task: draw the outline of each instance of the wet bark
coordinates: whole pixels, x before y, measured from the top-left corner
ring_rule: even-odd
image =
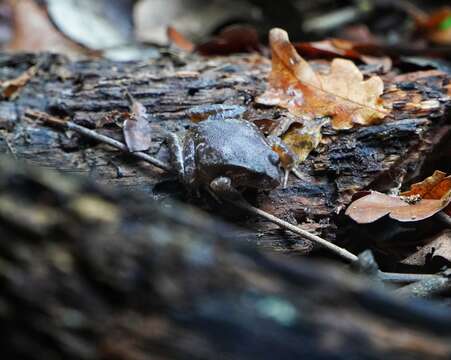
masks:
[[[285,114],[283,109],[258,107],[252,100],[264,90],[266,77],[270,68],[269,62],[252,55],[205,59],[192,55],[184,56],[161,52],[160,58],[138,63],[116,63],[104,60],[69,62],[64,57],[45,55],[2,55],[0,59],[2,79],[11,79],[18,76],[33,64],[40,63],[40,70],[20,92],[16,99],[0,101],[0,127],[4,128],[0,142],[0,152],[12,152],[18,157],[33,163],[67,172],[90,176],[105,184],[140,192],[160,200],[176,198],[186,200],[185,193],[172,178],[160,170],[132,159],[111,148],[89,141],[69,132],[63,133],[27,119],[23,115],[27,109],[40,110],[56,116],[66,117],[121,140],[121,129],[114,125],[114,120],[120,119],[120,113],[128,110],[128,102],[124,94],[125,87],[152,113],[153,144],[150,153],[167,160],[167,152],[162,144],[161,129],[172,131],[181,130],[191,124],[185,112],[192,107],[204,104],[234,104],[247,106],[245,118],[249,120],[277,119]],[[449,75],[432,70],[399,75],[394,72],[384,76],[386,90],[383,96],[393,104],[392,118],[383,124],[337,132],[328,127],[323,130],[323,142],[300,167],[303,180],[291,177],[287,188],[248,196],[259,207],[331,240],[337,237],[337,215],[349,203],[351,195],[356,191],[369,188],[382,191],[407,183],[420,174],[431,175],[423,169],[438,169],[450,172],[449,162],[443,161],[450,153],[450,122],[447,110],[449,103]],[[216,205],[202,199],[189,201],[246,228],[240,233],[240,237],[280,251],[307,253],[312,249],[312,244],[280,230],[275,226],[253,217],[231,211],[222,211]],[[368,75],[372,71],[369,67],[363,69]]]

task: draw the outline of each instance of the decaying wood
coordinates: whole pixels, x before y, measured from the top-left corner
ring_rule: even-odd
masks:
[[[451,319],[449,310],[432,303],[400,300],[367,279],[358,277],[339,266],[290,259],[284,255],[265,254],[234,236],[235,230],[195,210],[171,203],[163,207],[142,195],[112,193],[81,179],[35,168],[31,169],[3,158],[0,162],[0,316],[2,356],[9,359],[137,359],[272,359],[276,358],[343,359],[355,358],[414,359],[450,358],[451,354]]]
[[[35,163],[73,173],[88,174],[104,183],[145,193],[151,198],[177,198],[184,197],[167,174],[146,164],[139,163],[110,148],[87,141],[71,133],[60,133],[24,118],[23,113],[30,108],[63,117],[67,116],[75,122],[93,128],[108,124],[99,130],[120,140],[121,128],[111,125],[122,111],[128,111],[128,102],[123,94],[125,88],[144,105],[156,120],[152,124],[152,132],[156,138],[149,153],[167,161],[167,152],[162,145],[162,129],[173,131],[182,129],[191,123],[185,112],[195,105],[210,104],[230,104],[245,105],[248,109],[244,117],[250,120],[276,118],[284,115],[284,110],[258,107],[253,102],[254,97],[263,92],[270,67],[269,61],[253,55],[206,59],[193,56],[185,57],[168,53],[155,60],[137,63],[116,63],[102,60],[98,61],[69,62],[60,56],[3,55],[0,61],[3,79],[16,78],[34,64],[40,62],[40,71],[29,82],[15,101],[0,102],[0,127],[8,128],[0,142],[0,151],[13,152],[19,157]],[[440,149],[440,154],[449,152],[450,122],[446,112],[449,101],[449,76],[436,70],[401,75],[389,74],[384,76],[385,88],[384,97],[393,104],[393,119],[383,124],[338,132],[329,128],[323,129],[324,141],[301,167],[302,180],[291,177],[287,189],[277,189],[269,194],[259,194],[254,200],[256,205],[275,215],[300,225],[330,240],[334,240],[336,235],[336,214],[348,204],[353,192],[367,188],[383,191],[397,186],[416,176],[424,164],[429,167],[434,160],[434,149]],[[240,219],[232,219],[249,229],[241,232],[241,238],[256,242],[279,250],[309,252],[311,244],[253,217],[245,218],[240,213]],[[211,209],[220,215],[220,209]]]

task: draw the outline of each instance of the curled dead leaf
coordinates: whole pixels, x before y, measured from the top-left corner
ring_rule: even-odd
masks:
[[[50,19],[46,8],[33,0],[17,0],[11,2],[13,11],[13,19],[14,35],[7,47],[10,51],[28,51],[32,52],[47,51],[61,53],[75,58],[83,56],[94,56],[98,54],[89,50],[69,39],[61,33],[57,29]]]
[[[355,221],[361,224],[373,222],[387,215],[394,209],[408,206],[407,203],[396,197],[390,196],[377,192],[371,192],[371,193],[353,202],[347,209],[345,213]]]
[[[39,65],[32,66],[20,75],[17,78],[5,81],[1,83],[2,93],[3,97],[7,99],[14,99],[19,93],[22,88],[35,76],[39,69]]]
[[[447,176],[445,172],[439,171],[435,171],[433,175],[418,183],[412,185],[410,190],[402,193],[399,195],[406,197],[411,197],[418,196],[423,199],[427,199],[436,200],[446,199],[451,191],[451,175]],[[444,212],[451,216],[451,205],[444,208]]]
[[[352,61],[341,59],[334,59],[331,64],[329,74],[324,74],[314,71],[310,64],[299,55],[289,40],[288,35],[284,30],[276,28],[270,31],[270,42],[272,53],[272,70],[269,77],[269,86],[265,93],[259,96],[256,100],[259,104],[280,106],[286,108],[293,114],[298,116],[305,115],[313,117],[318,116],[330,116],[332,120],[332,126],[336,129],[343,129],[352,128],[355,123],[368,125],[383,119],[387,114],[382,105],[382,101],[380,97],[383,92],[383,83],[382,78],[375,76],[363,81],[363,75]]]
[[[127,95],[131,104],[131,112],[130,117],[125,120],[123,127],[123,132],[126,144],[130,152],[147,151],[151,145],[151,129],[147,112],[143,104],[137,101],[127,92]]]
[[[354,201],[346,210],[346,214],[359,223],[368,223],[373,222],[382,217],[388,215],[395,220],[404,221],[417,221],[425,219],[443,210],[446,214],[451,215],[451,176],[446,176],[446,173],[439,171],[435,171],[433,175],[418,183],[412,185],[409,191],[401,193],[399,197],[390,196],[376,192],[373,192]]]
[[[436,170],[431,176],[420,182],[412,185],[409,191],[402,192],[400,196],[407,196],[418,195],[422,198],[433,199],[437,199],[442,197],[445,193],[451,189],[451,176],[446,176],[446,173]]]

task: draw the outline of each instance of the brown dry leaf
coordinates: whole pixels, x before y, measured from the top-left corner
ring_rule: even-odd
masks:
[[[411,185],[411,190],[401,193],[401,196],[407,196],[418,195],[422,198],[431,199],[438,199],[442,197],[447,191],[451,190],[451,176],[446,176],[446,173],[436,170],[433,175],[427,178],[421,182]]]
[[[322,116],[332,116],[332,126],[336,129],[345,129],[352,128],[355,123],[367,125],[377,122],[384,118],[387,114],[383,107],[380,96],[383,92],[383,80],[379,77],[375,76],[363,81],[363,75],[352,61],[341,59],[334,59],[331,64],[329,74],[322,74],[314,71],[307,61],[302,58],[290,42],[287,34],[284,30],[276,28],[270,31],[270,43],[272,51],[272,69],[269,79],[269,89],[255,100],[259,103],[269,105],[276,105],[286,108],[295,115]]]
[[[360,198],[352,203],[346,210],[346,214],[358,223],[362,224],[373,222],[389,214],[392,209],[409,206],[410,205],[396,197],[390,196],[377,192],[371,192],[370,194]]]
[[[151,145],[151,129],[147,112],[143,104],[137,101],[127,92],[127,94],[131,103],[131,113],[129,118],[124,121],[123,132],[126,144],[130,152],[147,151]]]
[[[430,217],[442,210],[451,202],[451,190],[441,199],[435,200],[427,199],[423,199],[414,204],[409,204],[398,197],[386,195],[378,192],[372,192],[368,195],[358,199],[351,204],[345,213],[358,223],[371,223],[381,218],[387,214],[393,219],[403,222],[419,221]]]
[[[353,42],[348,40],[337,38],[326,39],[326,40],[311,42],[300,42],[293,44],[297,51],[303,56],[307,58],[325,58],[342,57],[354,60],[357,60],[367,64],[378,65],[381,67],[384,72],[388,72],[392,66],[391,58],[384,56],[377,57],[361,53],[355,49],[358,46],[365,46],[365,44],[356,44]]]
[[[410,190],[402,193],[399,195],[407,197],[418,196],[424,199],[440,200],[445,199],[450,196],[451,188],[451,175],[447,176],[446,177],[446,173],[439,171],[435,171],[433,175],[418,183],[412,185]],[[451,216],[451,205],[448,205],[444,210],[444,212]]]
[[[12,0],[14,35],[7,48],[12,51],[28,51],[32,52],[47,51],[61,53],[65,54],[69,56],[78,57],[82,55],[91,55],[95,54],[67,38],[57,30],[50,20],[44,7],[39,6],[34,0]]]
[[[206,42],[196,46],[196,51],[202,55],[206,56],[223,55],[245,52],[252,52],[260,50],[260,43],[257,31],[254,27],[243,25],[232,25],[225,28],[214,38]]]
[[[1,83],[2,93],[3,97],[7,99],[13,99],[18,96],[20,91],[36,74],[39,68],[39,65],[32,66],[16,78],[11,80],[6,81]]]
[[[172,26],[168,26],[167,29],[167,36],[170,43],[178,47],[179,48],[188,52],[192,52],[194,49],[195,45],[183,35]]]
[[[428,261],[433,259],[439,257],[444,259],[451,264],[451,230],[445,230],[433,238],[429,240],[427,244],[411,255],[404,259],[401,263],[409,265],[420,266],[424,266]]]

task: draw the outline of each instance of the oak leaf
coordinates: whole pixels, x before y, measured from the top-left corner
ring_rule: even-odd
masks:
[[[308,62],[301,57],[290,42],[287,34],[284,30],[276,28],[270,31],[270,44],[272,51],[272,70],[269,77],[269,86],[266,92],[256,99],[258,103],[266,105],[276,105],[286,108],[295,115],[322,116],[330,116],[332,120],[332,126],[336,129],[345,129],[352,128],[355,123],[366,125],[379,121],[388,114],[383,108],[380,96],[383,92],[383,83],[382,78],[375,76],[363,81],[363,75],[352,61],[336,58],[331,63],[329,74],[323,74],[315,71]]]

